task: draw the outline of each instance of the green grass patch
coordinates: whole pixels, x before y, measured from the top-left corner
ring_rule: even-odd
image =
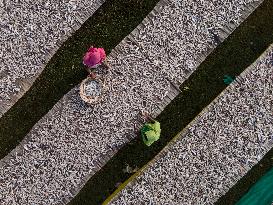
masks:
[[[154,7],[159,0],[108,0],[83,24],[81,28],[74,33],[60,48],[49,62],[43,71],[26,94],[9,110],[0,118],[0,158],[2,158],[18,145],[19,143],[31,129],[38,120],[42,117],[69,91],[84,79],[87,75],[82,62],[83,55],[89,47],[91,45],[105,48],[108,53],[143,20]]]
[[[150,147],[145,146],[141,141],[141,138],[135,139],[122,148],[105,166],[92,177],[76,197],[70,203],[70,205],[89,205],[101,204],[110,194],[114,192],[118,184],[123,182],[131,176],[131,174],[125,173],[123,171],[127,164],[131,166],[140,168],[156,156],[157,153],[164,148],[171,139],[188,124],[214,99],[227,87],[223,81],[224,75],[229,75],[234,76],[238,75],[256,60],[266,49],[273,41],[273,26],[272,22],[273,16],[273,2],[270,0],[265,0],[261,6],[243,23],[218,47],[206,59],[190,77],[181,86],[182,93],[173,100],[157,118],[161,122],[162,130],[162,135],[161,139]],[[184,87],[189,87],[189,90],[183,90]],[[259,169],[256,173],[260,174]],[[245,184],[246,188],[249,185]]]

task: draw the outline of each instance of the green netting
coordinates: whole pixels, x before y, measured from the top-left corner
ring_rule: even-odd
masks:
[[[252,187],[251,188],[236,204],[237,205],[271,205],[273,201],[273,168],[268,172]]]

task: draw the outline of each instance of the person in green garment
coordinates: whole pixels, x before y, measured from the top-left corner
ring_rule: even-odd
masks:
[[[149,123],[145,123],[142,127],[141,130],[141,134],[143,142],[148,146],[150,146],[156,141],[160,138],[161,131],[160,124],[160,123],[152,118],[147,112],[143,112],[143,116],[148,120],[150,121]]]

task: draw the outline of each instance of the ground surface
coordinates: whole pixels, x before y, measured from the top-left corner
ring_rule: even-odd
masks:
[[[48,61],[55,53],[60,46],[75,30],[79,28],[84,21],[91,16],[94,12],[105,0],[92,0],[70,1],[66,0],[58,1],[49,1],[39,0],[37,1],[1,1],[0,6],[0,26],[1,30],[0,43],[0,94],[0,116],[8,110],[30,87],[34,81],[41,72]]]
[[[162,100],[168,90],[167,81],[161,77],[166,77],[176,83],[182,83],[197,67],[204,57],[230,33],[234,27],[241,22],[240,15],[245,14],[242,10],[245,6],[243,1],[236,6],[231,3],[220,5],[213,1],[208,9],[206,3],[196,6],[194,2],[187,5],[168,2],[161,3],[162,7],[157,7],[154,14],[150,16],[130,37],[111,53],[110,62],[113,68],[119,72],[110,72],[109,91],[106,98],[107,103],[95,107],[96,112],[82,103],[77,95],[77,87],[68,93],[41,121],[36,124],[24,142],[24,146],[16,150],[6,158],[1,182],[8,183],[9,177],[17,180],[21,187],[16,189],[16,193],[25,192],[24,198],[17,198],[5,191],[5,200],[41,200],[55,204],[70,199],[86,181],[86,175],[93,175],[119,148],[123,144],[133,137],[137,136],[135,132],[139,123],[137,119],[139,109],[146,109],[158,112],[157,104]],[[205,61],[196,72],[181,87],[182,93],[159,117],[162,125],[165,138],[150,150],[143,146],[138,139],[133,141],[108,163],[117,162],[104,168],[93,177],[85,188],[72,203],[79,204],[94,203],[99,204],[108,194],[112,192],[118,182],[122,182],[130,174],[121,172],[128,162],[133,166],[141,166],[154,156],[163,146],[225,87],[222,81],[224,74],[230,74],[237,75],[258,57],[272,41],[272,28],[270,23],[272,6],[270,1],[265,1],[264,5],[253,16],[239,31],[223,44],[222,50],[216,50],[212,57]],[[132,1],[124,3],[117,1],[108,1],[98,11],[57,53],[31,89],[11,110],[1,118],[0,123],[1,134],[0,138],[3,142],[0,150],[3,156],[9,152],[29,131],[34,124],[67,92],[83,79],[85,75],[81,63],[81,59],[84,52],[92,42],[104,47],[109,51],[137,25],[155,5],[156,1]],[[90,129],[90,124],[97,125],[97,120],[102,120],[97,116],[105,116],[105,122],[98,125],[98,129]],[[123,121],[127,122],[115,132],[109,132],[110,126],[115,126]],[[62,182],[61,189],[58,182],[54,184],[56,191],[50,187],[57,178]],[[42,174],[47,168],[54,174],[50,176]],[[17,164],[19,172],[14,171],[13,163]],[[217,13],[221,7],[226,9],[224,13]],[[116,115],[106,113],[117,109]],[[177,28],[175,35],[168,31]],[[191,92],[184,92],[183,88],[189,88]],[[134,105],[134,111],[126,105]],[[174,115],[177,120],[177,124],[173,123]],[[10,177],[11,169],[16,174]],[[102,177],[108,174],[115,178]],[[131,12],[127,9],[131,7],[135,7]],[[202,20],[203,14],[209,17]],[[28,173],[21,177],[19,173]],[[202,72],[202,65],[207,69]],[[190,100],[185,103],[185,96]],[[97,192],[92,194],[95,186]],[[190,107],[180,106],[192,104]],[[29,187],[21,186],[29,183]],[[61,179],[66,176],[66,182]],[[24,155],[29,158],[26,162]],[[130,154],[126,156],[126,149]],[[180,25],[179,22],[188,22]],[[201,26],[196,28],[196,23]],[[183,38],[183,43],[178,42]],[[41,87],[45,92],[41,93]],[[34,193],[30,194],[30,188]]]
[[[268,152],[272,148],[273,142],[273,117],[272,113],[273,107],[273,45],[255,64],[249,68],[229,87],[184,130],[181,135],[151,162],[137,177],[128,184],[110,204],[116,205],[145,204],[168,204],[171,200],[171,204],[212,204],[230,188]]]

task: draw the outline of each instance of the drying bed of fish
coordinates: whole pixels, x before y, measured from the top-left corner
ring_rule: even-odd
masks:
[[[141,25],[133,31],[131,37],[139,46],[148,58],[156,65],[162,68],[168,77],[179,84],[183,82],[188,77],[213,49],[225,39],[262,1],[262,0],[196,0],[191,1],[173,0],[169,0],[164,4],[159,4],[145,19]]]
[[[154,43],[162,49],[166,46],[166,52],[156,52],[158,56],[163,56],[168,60],[171,56],[191,64],[187,59],[193,59],[192,67],[196,68],[198,61],[189,54],[188,58],[180,53],[171,51],[170,45],[160,32],[171,34],[177,26],[183,33],[187,23],[178,20],[183,13],[178,12],[179,10],[188,9],[187,5],[179,7],[179,2],[169,2],[161,1],[151,14],[158,16],[153,28],[147,21],[151,22],[151,15],[129,36],[121,42],[108,58],[108,62],[112,68],[107,75],[103,100],[98,104],[91,106],[84,103],[79,96],[79,87],[74,88],[57,103],[50,112],[37,123],[19,146],[0,162],[0,204],[60,204],[65,203],[71,199],[91,176],[112,157],[122,145],[134,138],[142,122],[139,112],[143,110],[157,114],[178,93],[170,89],[175,87],[176,82],[169,83],[170,78],[174,80],[173,76],[183,75],[176,70],[180,68],[181,72],[188,69],[167,60],[164,64],[156,62],[158,58],[153,56],[153,48],[147,44],[148,40],[143,32],[149,32],[141,29],[152,29],[153,38],[160,39],[167,44],[161,45]],[[195,42],[194,46],[184,47],[182,45],[180,52],[185,52],[191,49],[200,48],[197,53],[213,48],[212,35],[207,38],[199,38],[199,45],[196,41],[197,35],[193,33],[186,34],[193,36],[183,43],[189,45]],[[243,8],[245,1],[241,0],[232,3],[238,7]],[[157,22],[166,30],[154,33],[157,29]],[[230,16],[234,21],[243,17],[243,12],[234,17]],[[219,19],[212,27],[218,27],[223,20]],[[220,14],[225,11],[226,7],[224,9],[212,11]],[[143,39],[143,45],[148,45],[145,51],[139,39]],[[180,41],[177,31],[173,36]],[[169,22],[178,22],[175,26]],[[171,37],[169,42],[174,42]],[[173,92],[171,96],[169,90]],[[177,16],[172,14],[176,12]]]
[[[273,45],[254,65],[249,67],[241,76],[237,81],[230,86],[204,111],[172,142],[158,155],[152,163],[151,163],[114,198],[110,204],[115,205],[146,204],[195,204],[212,204],[232,186],[273,147],[273,61]]]
[[[140,113],[141,110],[146,110],[152,113],[152,108],[159,104],[166,95],[169,90],[170,85],[168,81],[157,72],[157,68],[150,64],[141,53],[136,50],[134,45],[128,41],[122,44],[122,52],[116,53],[115,58],[108,56],[108,62],[112,68],[106,76],[105,85],[105,93],[101,102],[93,106],[88,105],[80,99],[78,86],[72,90],[59,101],[48,114],[41,119],[33,128],[22,143],[5,158],[1,161],[0,168],[0,204],[61,204],[70,200],[90,177],[123,145],[134,137],[138,128],[142,123]]]
[[[40,73],[47,62],[60,46],[74,30],[78,29],[83,22],[94,13],[94,12],[105,0],[62,0],[58,1],[50,0],[34,0],[36,1],[26,0],[22,1],[16,0],[8,0],[6,1],[0,1],[0,90],[0,116],[18,100],[29,88],[39,73]]]

